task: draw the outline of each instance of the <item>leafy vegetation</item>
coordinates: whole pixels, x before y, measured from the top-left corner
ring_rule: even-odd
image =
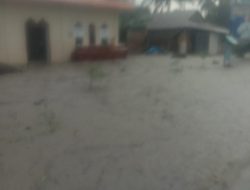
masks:
[[[142,5],[142,6],[147,7],[152,7],[153,9],[153,13],[159,13],[167,11],[170,11],[171,5],[172,0],[143,0]]]
[[[56,121],[56,116],[54,112],[52,111],[46,110],[48,111],[44,111],[43,115],[45,123],[46,123],[46,127],[48,127],[48,131],[50,134],[54,134],[60,127],[60,126],[57,120]]]
[[[140,7],[134,10],[135,11],[123,13],[120,17],[120,41],[125,43],[127,35],[126,37],[128,31],[132,29],[133,30],[142,30],[146,28],[147,24],[151,17],[151,14],[149,9],[148,8]]]
[[[231,14],[231,8],[230,1],[228,0],[200,0],[201,10],[205,12],[207,21],[219,25],[219,26],[228,27],[229,25]]]
[[[103,70],[101,65],[99,64],[91,64],[88,69],[89,81],[88,89],[90,90],[94,90],[93,89],[95,82],[96,81],[101,79],[105,77],[105,74]]]
[[[192,3],[197,0],[143,0],[141,5],[144,7],[147,7],[151,9],[153,13],[162,13],[171,11],[172,4],[178,5],[179,7],[179,9],[185,9],[185,4],[190,2]]]

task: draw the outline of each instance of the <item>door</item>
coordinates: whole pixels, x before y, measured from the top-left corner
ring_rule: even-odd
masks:
[[[208,34],[209,33],[205,32],[198,31],[196,34],[195,47],[196,53],[200,53],[198,54],[202,53],[200,54],[208,53]]]
[[[26,24],[26,32],[27,44],[28,58],[29,62],[34,63],[46,63],[48,60],[48,24],[43,20],[37,23],[32,20],[29,20]]]

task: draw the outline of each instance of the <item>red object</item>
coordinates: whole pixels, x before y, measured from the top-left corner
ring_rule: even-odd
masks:
[[[19,4],[28,3],[33,3],[42,4],[40,3],[46,4],[71,5],[75,6],[92,7],[103,8],[128,11],[134,9],[134,5],[130,2],[129,1],[113,0],[0,0],[1,1],[11,3],[21,3]]]
[[[127,49],[123,47],[103,46],[91,46],[87,47],[84,47],[75,49],[71,57],[72,61],[76,61],[93,60],[106,60],[121,59],[126,58],[127,54]]]

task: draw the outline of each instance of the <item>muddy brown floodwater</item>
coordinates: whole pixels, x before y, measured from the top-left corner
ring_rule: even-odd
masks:
[[[190,57],[180,60],[164,56],[136,56],[129,58],[125,61],[116,61],[112,63],[103,63],[95,68],[105,74],[101,77],[93,78],[93,88],[88,88],[90,79],[88,73],[90,66],[62,65],[47,67],[29,68],[24,72],[0,76],[0,190],[7,190],[148,190],[229,190],[249,189],[250,173],[250,63],[238,61],[237,65],[232,68],[223,68],[220,57],[208,58]]]

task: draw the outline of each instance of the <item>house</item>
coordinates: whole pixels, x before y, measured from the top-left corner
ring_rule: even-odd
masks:
[[[157,45],[165,48],[169,51],[182,54],[191,53],[207,53],[213,55],[221,52],[222,48],[222,37],[229,32],[227,29],[206,22],[202,16],[198,11],[175,11],[162,14],[154,15],[148,25],[148,38],[147,40],[148,46],[153,46]]]
[[[28,63],[46,62],[57,63],[65,62],[69,60],[72,52],[76,47],[87,46],[99,46],[103,44],[109,44],[118,45],[119,12],[133,9],[131,2],[119,0],[0,0],[0,62],[10,64],[24,65]]]

